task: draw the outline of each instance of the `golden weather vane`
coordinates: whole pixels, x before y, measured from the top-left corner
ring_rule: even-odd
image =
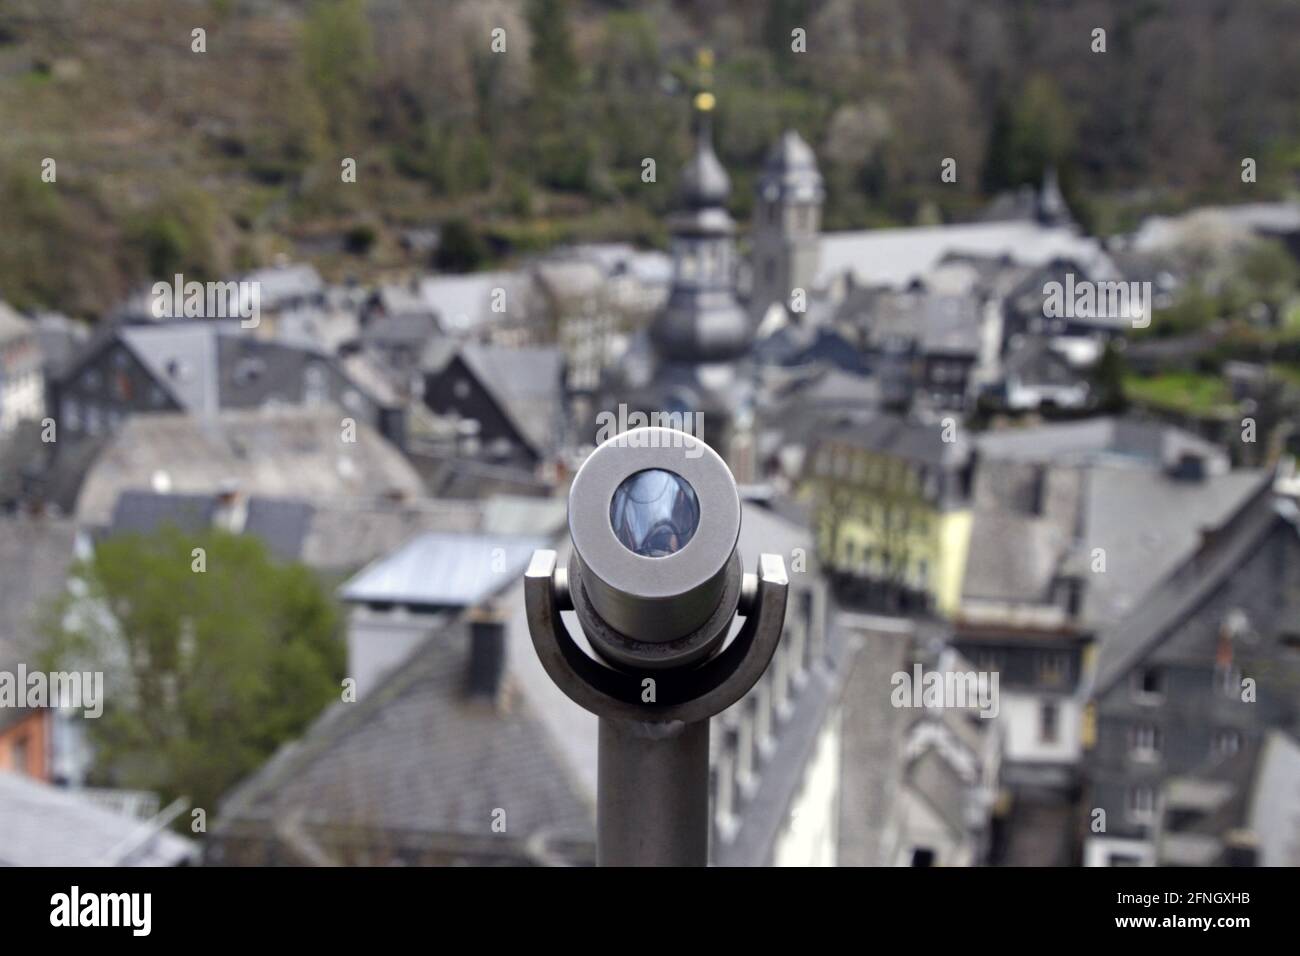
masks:
[[[713,76],[714,54],[710,48],[704,47],[699,50],[696,56],[698,91],[693,99],[693,103],[696,110],[703,113],[712,112],[717,101],[711,90]]]

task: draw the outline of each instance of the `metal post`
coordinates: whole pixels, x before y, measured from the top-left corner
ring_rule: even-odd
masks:
[[[603,866],[707,866],[709,843],[709,720],[744,697],[765,672],[781,639],[789,582],[780,555],[760,554],[757,574],[745,574],[738,548],[741,502],[735,481],[722,458],[695,438],[668,428],[636,429],[603,442],[577,472],[570,489],[568,516],[573,549],[566,568],[560,567],[555,550],[537,550],[525,575],[525,601],[530,634],[543,669],[570,699],[598,717],[597,862]],[[585,648],[575,641],[561,613],[572,611],[586,639]],[[745,620],[728,643],[736,614]],[[678,454],[682,448],[699,449],[699,454]],[[654,472],[653,489],[641,488]]]
[[[599,721],[597,833],[599,866],[707,866],[709,829],[708,796],[709,764],[709,721],[639,722],[603,717]]]

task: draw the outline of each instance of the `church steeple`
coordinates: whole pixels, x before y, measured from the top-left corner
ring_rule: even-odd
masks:
[[[826,190],[813,151],[795,130],[787,130],[773,146],[758,180],[753,231],[754,275],[751,297],[751,312],[759,320],[775,302],[789,308],[794,289],[802,289],[806,297],[817,274],[821,212]]]
[[[732,360],[748,352],[751,342],[750,322],[735,298],[736,255],[734,242],[735,224],[725,208],[731,182],[713,148],[711,119],[716,100],[708,88],[712,63],[711,53],[703,50],[699,59],[702,74],[701,87],[693,99],[695,139],[693,154],[682,171],[678,211],[668,218],[673,262],[673,280],[668,302],[652,326],[651,335],[661,361],[694,364]]]

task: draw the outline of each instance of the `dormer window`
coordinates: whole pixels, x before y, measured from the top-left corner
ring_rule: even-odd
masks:
[[[1151,667],[1137,669],[1133,674],[1132,683],[1134,698],[1141,703],[1150,704],[1158,704],[1164,700],[1164,676],[1159,669]]]

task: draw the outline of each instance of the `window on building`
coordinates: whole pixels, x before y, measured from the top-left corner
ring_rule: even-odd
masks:
[[[1162,735],[1158,727],[1152,724],[1137,724],[1130,729],[1130,755],[1133,760],[1148,762],[1158,760],[1161,748]]]
[[[1037,662],[1038,678],[1039,682],[1046,686],[1059,686],[1065,683],[1068,672],[1068,657],[1064,652],[1056,651],[1045,651],[1039,653]]]
[[[1241,733],[1235,729],[1227,728],[1214,731],[1211,741],[1211,752],[1214,757],[1227,757],[1232,756],[1239,752],[1242,741]]]
[[[932,867],[935,863],[935,853],[932,848],[921,846],[913,847],[911,863],[912,867]]]
[[[327,398],[327,378],[325,370],[321,366],[312,364],[304,370],[303,384],[304,404],[311,406],[316,406],[324,403]]]
[[[809,668],[812,664],[817,651],[818,644],[814,596],[811,590],[800,591],[798,600],[800,611],[799,616],[803,623],[806,634],[806,639],[803,647],[804,657],[802,664],[803,669]]]
[[[67,428],[74,432],[80,431],[82,427],[81,410],[78,402],[72,399],[65,399],[63,402],[63,418]]]
[[[128,402],[133,398],[133,384],[129,374],[125,369],[119,369],[114,372],[113,385],[113,389],[114,395],[119,401]]]
[[[1236,697],[1241,693],[1242,685],[1242,672],[1239,666],[1232,664],[1216,666],[1215,678],[1219,691],[1230,697]]]
[[[1127,797],[1127,809],[1129,818],[1135,822],[1148,823],[1154,821],[1156,800],[1154,788],[1148,786],[1136,786],[1129,789]]]
[[[1059,738],[1059,726],[1060,720],[1059,705],[1054,701],[1045,701],[1040,705],[1039,720],[1039,737],[1041,743],[1056,743]]]
[[[1163,698],[1164,690],[1164,676],[1159,669],[1147,667],[1135,671],[1133,677],[1133,686],[1134,694],[1138,699],[1154,702]]]

